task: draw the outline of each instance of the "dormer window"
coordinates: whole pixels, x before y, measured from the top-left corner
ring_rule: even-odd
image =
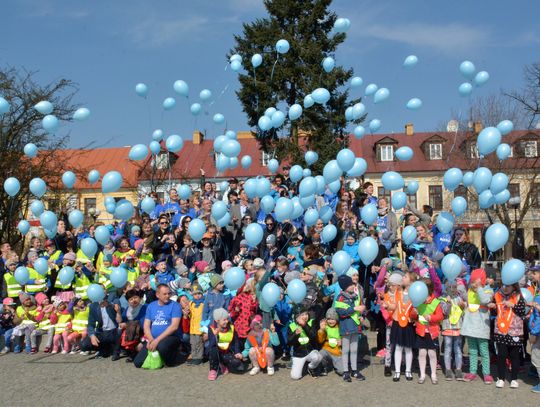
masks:
[[[169,165],[169,154],[167,153],[161,153],[152,158],[152,165],[156,167],[155,168],[160,170],[167,169]]]
[[[378,156],[381,162],[382,161],[393,161],[394,159],[394,146],[391,144],[379,144],[377,148]]]
[[[521,142],[521,149],[523,153],[523,156],[527,158],[534,158],[538,157],[538,142],[535,140],[527,140]]]
[[[430,143],[429,146],[429,159],[432,160],[442,160],[443,155],[442,152],[442,144],[440,143]]]
[[[267,166],[270,159],[272,159],[272,158],[271,154],[264,151],[262,151],[261,156],[261,162],[262,166]]]
[[[471,143],[469,146],[469,158],[479,158],[480,156],[477,145],[477,143]]]

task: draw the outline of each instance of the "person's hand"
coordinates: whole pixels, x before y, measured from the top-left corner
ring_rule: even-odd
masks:
[[[295,330],[295,334],[300,335],[303,331],[304,330],[300,327],[299,327]]]
[[[90,338],[90,340],[93,346],[95,347],[99,347],[100,342],[98,338],[94,335],[93,334]]]
[[[504,305],[508,308],[514,308],[515,304],[511,303],[513,302],[508,301],[504,301],[503,304]]]
[[[234,355],[235,358],[239,360],[242,360],[243,358],[243,357],[241,353],[238,353]]]
[[[354,310],[358,312],[363,313],[366,309],[365,305],[358,305],[360,306],[356,306],[355,305]]]
[[[200,172],[203,177],[205,174],[205,172],[201,167]]]
[[[269,330],[270,328],[270,332],[275,333],[276,331],[275,325],[273,324],[271,324]]]
[[[327,325],[326,319],[322,319],[320,322],[320,330],[325,330]]]
[[[490,303],[486,306],[491,309],[495,309],[496,308],[496,304],[494,303]]]
[[[125,330],[127,326],[127,324],[125,323],[121,323],[120,322],[119,327],[121,330]]]
[[[119,304],[114,304],[114,309],[117,314],[120,314],[121,313],[121,309]]]
[[[155,351],[159,342],[155,339],[151,341],[147,344],[147,350],[150,351]]]

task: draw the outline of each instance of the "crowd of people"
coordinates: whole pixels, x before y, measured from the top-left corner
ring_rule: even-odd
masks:
[[[5,341],[1,353],[93,354],[95,358],[124,359],[139,368],[209,364],[209,381],[229,372],[274,375],[275,360],[281,358],[295,381],[307,374],[318,377],[335,372],[345,381],[364,380],[360,356],[366,346],[366,328],[377,332],[376,355],[384,362],[384,375],[391,381],[412,380],[417,365],[418,383],[438,384],[438,362],[443,365],[444,379],[470,382],[478,379],[502,389],[508,379],[511,388],[518,388],[518,374],[527,358],[533,359],[528,374],[537,376],[540,365],[540,268],[531,267],[518,284],[502,285],[498,270],[482,266],[481,256],[464,228],[457,227],[450,233],[440,233],[434,224],[433,211],[426,205],[421,212],[408,205],[399,218],[384,197],[374,197],[372,183],[335,194],[329,191],[317,198],[316,206],[330,206],[338,235],[329,243],[320,238],[325,223],[321,219],[308,228],[301,218],[281,222],[263,211],[257,198],[249,199],[240,181],[230,178],[228,188],[221,196],[209,181],[188,199],[180,199],[177,190],[169,189],[167,202],[160,202],[155,192],[156,209],[148,215],[140,211],[128,222],[109,222],[111,240],[100,246],[94,258],[88,258],[79,247],[82,239],[93,236],[100,223],[73,229],[65,219],[59,219],[54,239],[32,238],[20,257],[7,243],[1,244],[2,302],[0,329]],[[455,252],[462,260],[462,273],[457,279],[447,282],[439,266],[443,256]],[[379,242],[378,256],[371,265],[362,264],[358,251],[359,240],[369,235]],[[293,195],[295,186],[284,173],[272,178],[272,197]],[[247,278],[241,288],[232,291],[224,285],[224,276],[231,267],[242,267]],[[414,308],[407,292],[414,281],[424,281],[430,294],[424,303]],[[210,213],[216,200],[226,201],[232,221],[221,228]],[[261,244],[251,248],[243,232],[251,222],[259,222],[265,230]],[[292,303],[287,293],[287,285],[296,278],[304,282],[308,292],[300,303]],[[342,275],[332,269],[332,257],[339,249],[348,253],[353,263]],[[263,288],[272,281],[282,290],[279,302],[270,307],[262,296]],[[189,222],[198,217],[206,223],[206,232],[198,243],[188,233]],[[86,291],[92,283],[102,284],[108,295],[100,302],[90,302]],[[126,268],[128,280],[124,287],[114,287],[109,278],[114,267]],[[359,212],[367,204],[376,204],[379,215],[373,224],[365,224]],[[411,225],[417,230],[415,243],[406,246],[400,242],[400,228]],[[24,287],[18,284],[13,272],[23,264],[31,275]],[[61,269],[68,266],[76,271],[72,281],[64,285],[58,277]],[[48,272],[41,276],[33,267],[40,257],[48,260]],[[468,349],[468,366],[464,365],[463,348],[466,341]],[[533,300],[527,302],[520,289],[530,290]],[[497,362],[495,371],[490,370],[493,359]],[[532,391],[540,392],[538,383]]]

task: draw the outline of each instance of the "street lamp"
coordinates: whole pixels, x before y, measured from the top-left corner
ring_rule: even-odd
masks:
[[[509,207],[514,209],[514,219],[515,223],[514,232],[513,257],[517,257],[517,239],[518,235],[517,234],[518,230],[517,215],[518,217],[517,212],[520,206],[521,202],[520,196],[516,196],[511,198],[508,200],[508,205]]]

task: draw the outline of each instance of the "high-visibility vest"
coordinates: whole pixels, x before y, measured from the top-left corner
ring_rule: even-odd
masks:
[[[497,309],[497,316],[496,320],[498,328],[503,334],[507,334],[511,325],[514,315],[513,309],[505,306],[503,303],[504,299],[501,293],[497,292],[494,297],[496,303]],[[509,300],[514,306],[518,303],[519,295],[513,294]]]
[[[4,274],[4,279],[6,284],[7,292],[8,297],[13,298],[17,298],[19,294],[22,290],[22,286],[18,284],[17,280],[15,278],[14,274],[10,272],[8,272]]]
[[[46,257],[48,260],[52,260],[55,264],[57,262],[62,254],[62,251],[60,250],[56,250],[51,256],[50,254],[47,258],[47,255],[43,257]]]
[[[139,262],[143,261],[148,263],[152,263],[154,261],[154,257],[152,253],[142,253],[138,256],[138,260]]]
[[[67,284],[62,284],[57,274],[57,277],[55,281],[54,288],[67,291],[72,289],[72,282],[71,282]]]
[[[429,303],[424,303],[416,307],[419,317],[419,322],[423,325],[429,325],[429,321],[425,320],[425,316],[432,315],[435,311],[440,302],[440,300],[436,298],[435,298],[428,304]]]
[[[339,332],[339,326],[337,326],[331,327],[327,325],[325,330],[327,335],[328,343],[331,348],[333,348],[337,347],[341,338]]]
[[[76,296],[77,296],[83,299],[88,299],[87,290],[91,283],[90,279],[83,273],[82,272],[81,276],[75,276],[75,290]]]
[[[43,318],[38,324],[38,328],[44,330],[49,330],[49,329],[54,327],[55,326],[51,323],[50,318]]]
[[[72,322],[72,327],[73,331],[81,333],[87,330],[89,313],[89,307],[87,307],[83,310],[79,310],[75,308],[73,309],[74,314]]]
[[[229,349],[230,345],[232,342],[234,334],[234,326],[230,324],[230,329],[226,332],[221,332],[216,328],[212,328],[213,332],[216,337],[217,343],[218,348],[223,351],[227,351]]]
[[[20,318],[22,319],[21,325],[26,325],[35,324],[35,320],[34,320],[37,314],[37,309],[34,308],[34,309],[26,311],[24,307],[19,305],[16,309],[16,315]]]
[[[78,261],[82,263],[91,262],[95,261],[94,260],[94,258],[90,258],[83,253],[82,249],[78,249],[76,255],[76,261]]]
[[[447,302],[451,303],[450,304],[450,311],[448,317],[450,324],[454,325],[458,324],[463,313],[463,311],[459,305],[457,305],[454,299],[450,299],[448,302],[445,298],[441,298],[440,301]]]
[[[395,293],[396,310],[399,325],[404,328],[409,324],[410,320],[410,315],[412,308],[412,302],[410,301],[406,304],[403,303],[403,293],[398,289]]]
[[[248,335],[247,339],[251,345],[254,350],[255,348],[258,363],[260,368],[265,368],[267,365],[266,349],[267,349],[269,342],[269,335],[268,330],[264,329],[261,340],[261,345],[260,347],[255,336],[253,335]]]
[[[299,326],[302,330],[298,339],[298,341],[302,346],[307,344],[310,342],[310,338],[307,335],[302,327],[298,325],[294,322],[293,322],[289,324],[289,327],[293,333],[294,333]],[[307,325],[311,327],[313,320],[308,320]]]
[[[476,312],[481,309],[482,310],[488,310],[487,306],[483,305],[480,304],[480,298],[476,291],[469,289],[468,292],[468,304],[467,308],[469,312]]]
[[[72,318],[71,314],[67,313],[69,314],[59,314],[57,323],[55,325],[55,334],[60,334],[64,332],[67,328],[69,323],[71,322]]]
[[[102,266],[98,274],[98,283],[104,286],[107,291],[108,291],[114,287],[112,283],[109,279],[107,275],[111,275],[110,274],[112,270]]]
[[[139,273],[138,270],[128,269],[126,269],[128,278],[128,282],[133,283],[134,283],[137,278],[139,277]]]
[[[353,321],[359,326],[361,322],[360,317],[361,316],[359,312],[355,310],[351,316],[350,316]],[[334,306],[337,309],[347,309],[349,308],[349,304],[339,301],[335,301]],[[357,298],[354,302],[354,307],[359,306],[361,305],[361,301],[359,297],[357,297]]]
[[[389,294],[388,292],[384,294],[384,302],[388,304],[392,302],[391,301],[390,292]],[[392,310],[386,309],[387,314],[388,313],[390,320],[394,320],[393,319],[394,310]],[[394,291],[397,292],[397,291],[398,290]]]
[[[44,282],[39,284],[26,284],[25,287],[25,291],[28,293],[33,293],[33,294],[46,291],[47,287],[47,285],[45,281],[45,277],[40,274],[34,269],[30,267],[25,267],[28,269],[29,273],[29,280],[44,280]]]

